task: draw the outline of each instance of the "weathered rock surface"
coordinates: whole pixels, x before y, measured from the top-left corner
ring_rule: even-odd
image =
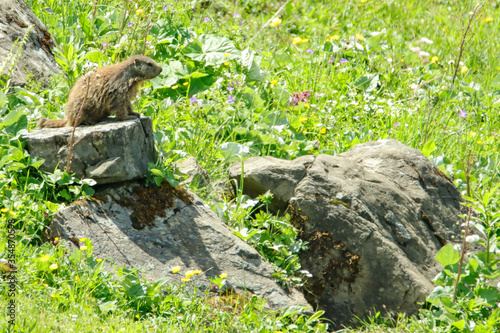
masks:
[[[323,155],[313,156],[304,156],[293,161],[286,161],[268,157],[249,158],[244,165],[244,192],[255,196],[270,190],[275,196],[275,209],[286,207],[294,222],[301,232],[301,238],[309,243],[309,249],[301,255],[302,266],[312,274],[305,296],[311,304],[326,311],[325,315],[337,325],[349,325],[356,315],[361,316],[372,310],[414,313],[433,287],[431,280],[441,269],[433,257],[444,244],[458,234],[457,224],[461,197],[452,182],[434,166],[417,150],[406,146],[395,140],[383,140],[357,145],[351,150],[338,156]],[[230,178],[240,180],[241,164],[236,163],[230,167]]]
[[[238,291],[246,290],[266,298],[270,307],[283,308],[294,305],[308,305],[302,294],[295,290],[290,293],[285,292],[274,280],[272,266],[263,259],[258,252],[233,234],[228,228],[198,197],[179,188],[173,188],[165,181],[160,188],[153,186],[147,188],[137,183],[108,189],[96,195],[97,200],[77,202],[57,213],[54,217],[49,236],[67,239],[84,237],[90,239],[93,245],[93,255],[100,258],[112,258],[119,266],[123,265],[138,268],[144,268],[145,277],[154,280],[170,276],[172,282],[179,282],[179,275],[171,273],[172,267],[180,265],[182,275],[188,270],[200,269],[204,272],[199,277],[198,285],[209,287],[208,277],[215,277],[224,272],[228,274],[228,286]]]
[[[70,170],[75,173],[78,179],[92,178],[99,184],[113,183],[142,178],[147,172],[149,163],[154,161],[154,141],[151,117],[143,117],[139,119],[120,121],[112,119],[90,126],[80,126],[76,128]],[[52,173],[57,166],[61,170],[66,167],[73,127],[55,128],[51,128],[34,130],[22,137],[26,143],[26,148],[31,155],[45,160],[41,169]]]
[[[56,45],[55,41],[44,25],[33,13],[23,0],[1,0],[0,13],[0,69],[3,62],[7,60],[6,66],[1,74],[7,74],[13,60],[13,56],[7,57],[17,39],[20,43],[26,33],[28,26],[35,25],[29,34],[27,43],[23,47],[21,56],[15,64],[15,69],[11,77],[11,85],[22,86],[26,84],[28,74],[34,75],[34,79],[42,79],[46,82],[51,73],[58,74],[61,72],[55,60],[52,50]],[[13,54],[17,53],[18,44],[15,48]]]
[[[184,160],[179,162],[175,162],[175,166],[183,173],[188,175],[188,178],[181,182],[182,185],[190,183],[195,183],[201,187],[207,186],[210,182],[210,178],[206,170],[201,167],[195,157],[189,157]]]

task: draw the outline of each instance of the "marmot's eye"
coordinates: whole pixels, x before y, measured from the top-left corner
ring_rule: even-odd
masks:
[[[150,63],[146,64],[151,67],[152,67],[152,64]]]

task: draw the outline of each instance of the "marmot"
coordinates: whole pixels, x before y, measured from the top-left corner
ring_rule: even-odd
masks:
[[[99,68],[96,72],[92,74],[89,80],[90,84],[85,104],[82,111],[80,119],[77,125],[88,125],[96,123],[105,119],[110,115],[114,113],[118,120],[134,119],[140,116],[138,113],[132,111],[132,105],[130,101],[135,97],[142,82],[155,77],[162,71],[162,67],[152,59],[146,56],[136,55],[128,59],[117,64]],[[86,94],[87,89],[86,85],[87,81],[85,76],[79,78],[69,93],[68,101],[66,105],[66,109],[65,118],[60,120],[51,120],[42,117],[37,123],[38,127],[45,128],[54,128],[70,126],[74,126]]]

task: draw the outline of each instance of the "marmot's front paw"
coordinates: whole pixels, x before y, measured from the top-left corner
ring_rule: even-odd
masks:
[[[128,114],[128,115],[132,115],[138,118],[140,118],[140,113],[132,111],[131,110]]]

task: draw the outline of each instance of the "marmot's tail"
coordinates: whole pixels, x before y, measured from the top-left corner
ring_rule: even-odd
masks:
[[[37,126],[41,128],[56,128],[65,127],[66,125],[66,119],[55,120],[47,119],[42,117],[37,123]]]

